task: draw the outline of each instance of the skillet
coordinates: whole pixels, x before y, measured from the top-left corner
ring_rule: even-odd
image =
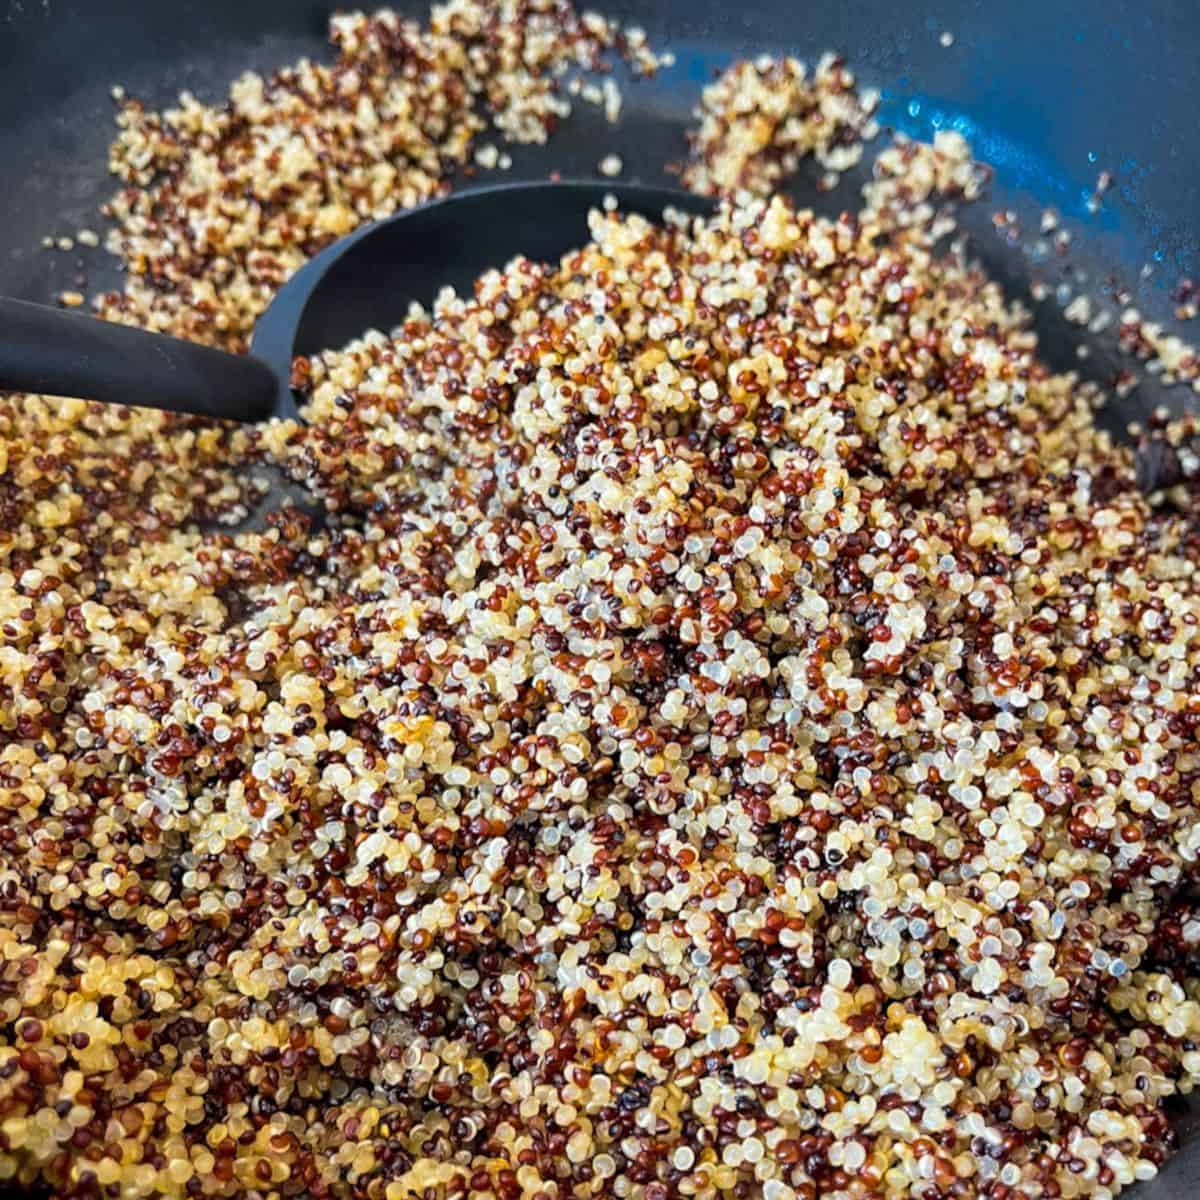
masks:
[[[759,0],[734,5],[704,0],[597,0],[606,15],[644,26],[654,48],[674,50],[678,63],[653,80],[623,84],[624,108],[617,126],[585,104],[546,147],[512,147],[513,170],[490,181],[594,176],[599,159],[615,151],[624,161],[623,181],[674,185],[662,166],[685,155],[684,131],[701,86],[734,57],[790,51],[812,63],[826,48],[842,52],[863,82],[881,88],[880,122],[926,140],[946,128],[961,131],[996,172],[989,199],[964,214],[972,251],[1014,296],[1031,305],[1047,362],[1108,384],[1122,364],[1108,337],[1087,335],[1063,319],[1056,289],[1088,292],[1119,313],[1114,289],[1124,287],[1141,314],[1188,338],[1189,328],[1173,321],[1172,288],[1200,268],[1200,126],[1194,104],[1200,77],[1200,8],[1189,0],[1094,0],[1085,6],[1063,0],[843,0],[835,5]],[[153,105],[168,103],[185,87],[204,100],[218,100],[237,73],[329,54],[324,32],[331,5],[320,0],[0,0],[0,158],[6,169],[0,208],[0,293],[43,302],[86,277],[89,292],[119,285],[119,277],[102,250],[56,253],[40,248],[41,238],[100,226],[96,210],[114,188],[104,169],[113,126],[110,87],[118,82]],[[1180,1151],[1156,1179],[1129,1192],[1135,1200],[1188,1200],[1200,1193],[1199,1103],[1177,1106]],[[1037,231],[1040,213],[1054,207],[1075,236],[1068,259],[1036,263],[1027,241],[997,235],[992,211],[1012,212],[1023,229]],[[1148,380],[1099,418],[1116,432],[1165,403],[1175,413],[1196,405],[1195,394]],[[817,169],[802,170],[793,189],[801,200],[826,213],[853,207],[864,168],[827,196],[815,192]],[[1101,170],[1113,172],[1114,183],[1096,212],[1088,204]],[[1029,284],[1034,275],[1049,284],[1050,301],[1033,304]],[[427,0],[394,0],[404,15],[424,16]]]

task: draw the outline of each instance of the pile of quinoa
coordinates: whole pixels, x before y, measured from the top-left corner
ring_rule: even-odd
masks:
[[[1173,1145],[1163,1101],[1200,1080],[1199,918],[1188,896],[1200,851],[1200,605],[1195,500],[1185,486],[1153,508],[1137,486],[1133,456],[1094,427],[1089,389],[1042,366],[1027,321],[977,269],[934,252],[937,191],[972,192],[978,176],[960,139],[889,151],[859,215],[826,222],[777,199],[737,198],[705,222],[594,213],[588,242],[556,264],[517,260],[403,324],[297,365],[305,419],[250,432],[154,413],[25,396],[0,398],[0,1179],[47,1183],[58,1196],[621,1198],[1106,1197],[1156,1172]],[[334,518],[323,531],[291,509],[257,532],[202,533],[197,524],[237,511],[253,464],[275,463],[318,495]],[[179,331],[201,322],[186,285],[167,277],[119,315]],[[221,335],[234,345],[271,287],[265,281]]]
[[[858,89],[855,78],[841,57],[829,52],[820,58],[810,78],[806,64],[795,57],[763,55],[754,60],[737,60],[704,90],[696,113],[698,126],[689,134],[690,160],[681,176],[688,189],[712,196],[743,190],[767,195],[787,182],[805,158],[814,157],[825,170],[822,186],[833,187],[841,174],[861,161],[864,145],[879,132],[874,115],[880,97],[875,89]]]
[[[608,72],[616,50],[637,75],[653,74],[661,64],[638,28],[625,29],[594,12],[579,13],[568,0],[452,0],[432,8],[427,26],[388,11],[334,15],[329,30],[337,55],[331,66],[307,60],[266,77],[248,72],[233,84],[227,104],[209,105],[184,92],[178,107],[158,114],[115,88],[121,107],[109,167],[125,185],[105,210],[114,223],[106,245],[121,258],[128,277],[123,289],[97,298],[99,315],[231,349],[245,349],[254,322],[282,283],[312,255],[352,229],[447,192],[452,172],[474,163],[511,165],[492,144],[476,145],[489,126],[510,143],[543,143],[572,108],[565,76],[568,71]],[[614,120],[620,105],[619,88],[608,76],[587,86]]]

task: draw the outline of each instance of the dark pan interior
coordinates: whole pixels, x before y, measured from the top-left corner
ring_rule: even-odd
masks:
[[[1200,269],[1200,129],[1195,100],[1200,80],[1200,7],[1192,0],[1004,0],[848,0],[819,4],[793,0],[594,0],[605,13],[644,25],[655,47],[676,52],[678,64],[652,81],[625,84],[622,118],[614,128],[586,104],[545,147],[515,148],[513,171],[489,173],[488,180],[594,176],[599,159],[614,151],[624,159],[623,181],[672,183],[662,166],[685,153],[684,128],[702,85],[732,57],[789,50],[810,61],[827,48],[843,52],[864,82],[882,88],[882,123],[928,139],[939,127],[960,130],[996,171],[991,197],[965,217],[974,253],[1034,312],[1045,355],[1054,366],[1108,383],[1120,365],[1109,334],[1082,335],[1091,352],[1080,360],[1081,331],[1064,320],[1053,293],[1062,283],[1119,312],[1113,288],[1127,288],[1141,313],[1188,337],[1172,316],[1171,288]],[[0,158],[6,170],[0,225],[0,292],[42,301],[87,275],[87,291],[116,285],[118,275],[102,250],[62,252],[41,249],[41,238],[101,226],[96,210],[114,186],[105,171],[114,82],[153,103],[168,102],[182,87],[216,100],[238,72],[326,54],[324,31],[331,0],[0,0]],[[1135,1190],[1137,1200],[1189,1200],[1200,1193],[1200,1106],[1180,1106],[1181,1152],[1156,1180]],[[1178,412],[1194,401],[1192,392],[1147,381],[1124,402],[1111,404],[1102,418],[1116,430],[1163,402]],[[1042,208],[1056,208],[1075,237],[1067,258],[1038,262],[1030,257]],[[828,197],[814,194],[815,172],[797,181],[797,194],[825,211],[856,207],[853,175]],[[995,209],[1013,210],[1027,234],[1015,245],[996,232],[990,217]],[[1101,170],[1113,172],[1114,184],[1094,213],[1087,202]],[[1028,297],[1034,275],[1049,284],[1051,299],[1036,305]],[[428,0],[398,0],[392,6],[415,16],[426,12]]]

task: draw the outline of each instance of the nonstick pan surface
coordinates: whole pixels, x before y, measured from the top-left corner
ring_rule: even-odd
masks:
[[[1063,320],[1054,290],[1062,283],[1120,311],[1112,292],[1125,287],[1143,315],[1188,338],[1190,329],[1173,321],[1172,288],[1200,270],[1200,7],[1191,0],[1003,0],[850,0],[819,4],[793,0],[641,0],[594,0],[604,13],[645,27],[655,48],[674,50],[678,64],[651,81],[623,83],[624,107],[616,127],[587,104],[543,147],[514,147],[512,172],[489,174],[491,180],[593,176],[602,157],[615,152],[624,160],[623,179],[669,184],[663,165],[685,155],[684,130],[702,85],[734,57],[790,51],[812,62],[826,48],[842,52],[864,83],[882,88],[882,123],[928,140],[939,127],[960,130],[996,172],[991,196],[966,216],[972,252],[1031,308],[1050,364],[1108,383],[1121,365],[1108,335],[1086,336]],[[40,239],[102,226],[96,210],[114,189],[105,169],[114,113],[109,89],[117,82],[152,104],[170,102],[182,88],[214,101],[240,71],[328,55],[325,30],[330,0],[0,0],[0,155],[5,181],[0,203],[0,292],[44,302],[86,273],[88,291],[117,286],[119,277],[102,250],[43,250]],[[1178,1107],[1179,1153],[1155,1180],[1129,1193],[1138,1200],[1193,1200],[1200,1191],[1200,1104]],[[1112,403],[1100,419],[1118,430],[1164,402],[1177,412],[1196,402],[1191,392],[1146,381],[1124,401]],[[1075,238],[1066,260],[1034,263],[1029,252],[1042,209],[1054,207]],[[857,206],[853,175],[828,197],[815,194],[815,172],[796,181],[796,195],[826,212]],[[995,210],[1011,210],[1032,235],[1014,244],[996,232],[991,219]],[[1102,169],[1115,179],[1096,212],[1087,203]],[[1050,285],[1050,301],[1033,304],[1028,285],[1034,274]],[[398,0],[391,6],[414,17],[427,12],[427,0]],[[1200,341],[1199,321],[1188,339]]]

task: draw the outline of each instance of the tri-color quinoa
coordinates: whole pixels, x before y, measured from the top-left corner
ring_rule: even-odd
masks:
[[[386,334],[297,365],[307,420],[248,433],[155,414],[18,396],[0,404],[0,1177],[47,1181],[57,1195],[550,1198],[1106,1197],[1155,1171],[1172,1144],[1162,1100],[1200,1079],[1199,919],[1186,899],[1200,851],[1200,597],[1194,500],[1183,486],[1153,509],[1137,487],[1132,456],[1094,428],[1089,390],[1042,367],[1026,322],[977,271],[935,253],[931,191],[975,186],[963,145],[948,139],[885,157],[863,214],[828,223],[780,202],[745,199],[692,226],[596,213],[590,244],[549,266],[520,260]],[[320,496],[334,519],[323,533],[288,511],[261,533],[202,534],[194,522],[236,510],[255,462],[276,462]]]
[[[101,296],[96,309],[104,316],[235,349],[244,348],[255,320],[284,281],[315,252],[358,226],[448,191],[452,172],[473,163],[496,166],[505,160],[495,146],[475,145],[490,123],[508,142],[543,143],[572,108],[567,71],[611,71],[611,51],[619,51],[636,75],[653,74],[662,61],[647,46],[644,32],[577,9],[567,0],[454,0],[433,7],[427,27],[389,11],[335,15],[329,32],[338,54],[331,66],[306,60],[265,77],[249,72],[234,83],[227,105],[207,105],[185,92],[177,108],[156,114],[118,89],[120,133],[111,150],[110,169],[126,184],[106,209],[114,224],[107,245],[122,258],[128,277],[123,290]],[[621,93],[611,77],[582,89],[615,121]]]
[[[823,186],[833,187],[841,174],[861,161],[864,141],[876,136],[879,126],[873,116],[880,97],[875,89],[857,89],[854,76],[839,56],[824,54],[810,78],[806,64],[793,57],[761,56],[753,61],[737,60],[704,90],[697,112],[698,126],[689,134],[691,158],[682,176],[689,189],[712,196],[744,189],[764,195],[785,185],[804,159],[813,156],[824,169]]]

